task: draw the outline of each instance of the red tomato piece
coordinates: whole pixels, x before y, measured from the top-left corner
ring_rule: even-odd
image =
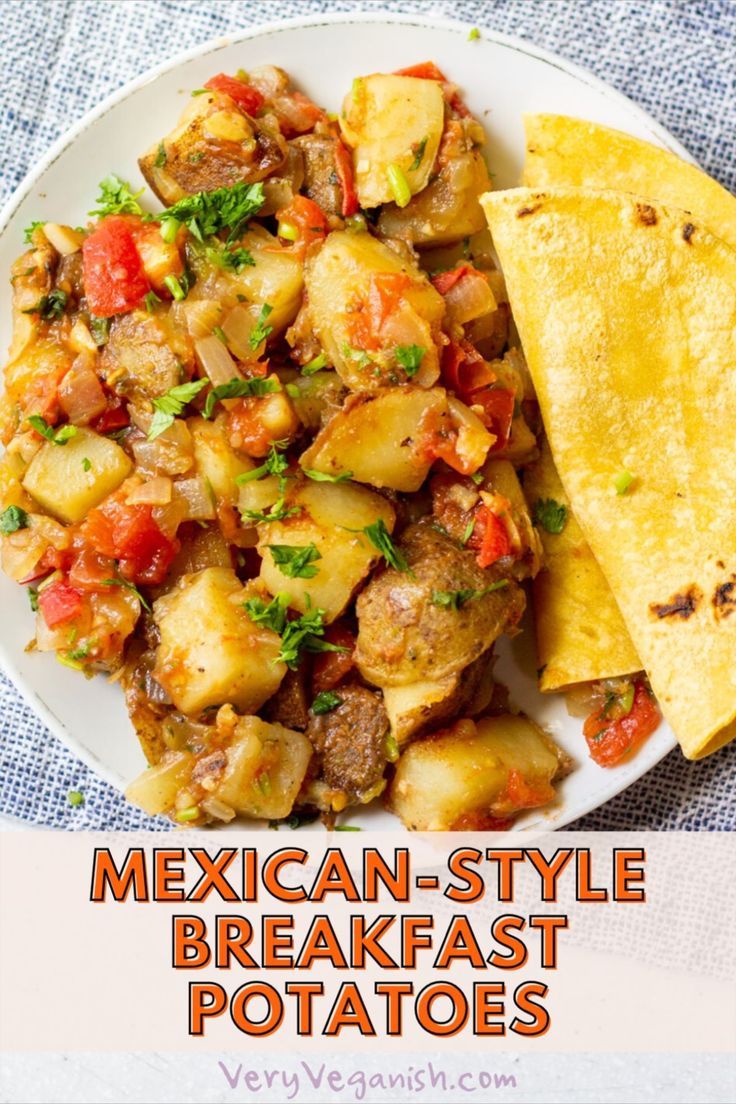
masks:
[[[355,638],[353,634],[347,627],[336,622],[329,626],[325,632],[324,638],[327,642],[349,649],[344,652],[326,652],[317,654],[313,662],[312,677],[312,684],[314,695],[332,689],[345,678],[354,665],[353,654],[355,646]]]
[[[342,192],[342,201],[341,214],[345,219],[354,215],[359,211],[359,202],[354,182],[353,163],[352,155],[340,138],[337,138],[335,148],[335,167],[338,179]]]
[[[90,511],[80,530],[84,538],[94,550],[103,555],[119,561],[119,572],[124,578],[137,584],[156,585],[162,583],[179,548],[179,542],[168,538],[159,528],[152,515],[152,507],[148,505],[129,505],[113,496],[101,506]]]
[[[239,78],[220,73],[211,78],[203,86],[208,89],[226,94],[248,115],[255,116],[265,102],[261,93],[251,85]]]
[[[509,441],[515,406],[515,396],[513,391],[500,388],[492,388],[488,387],[473,393],[470,405],[482,406],[483,412],[481,419],[489,430],[495,435],[496,440],[489,451],[497,451],[505,447]]]
[[[512,549],[508,531],[502,520],[495,515],[486,505],[480,505],[476,511],[476,524],[468,544],[477,551],[476,559],[479,566],[483,568],[489,567],[498,560],[511,554]]]
[[[82,247],[84,287],[89,309],[95,316],[104,318],[129,311],[140,305],[144,297],[150,289],[135,242],[134,231],[136,224],[134,220],[120,216],[111,216],[102,220],[94,231],[85,240]]]
[[[443,381],[450,388],[464,401],[470,405],[477,400],[471,397],[476,392],[496,381],[496,376],[488,364],[471,344],[464,340],[461,345],[451,340],[443,352],[441,369]]]
[[[97,552],[82,543],[69,569],[68,579],[70,584],[81,591],[93,591],[106,589],[103,583],[116,575],[116,569],[112,559]]]
[[[129,416],[125,404],[118,398],[109,398],[107,409],[96,419],[91,423],[91,427],[98,433],[103,435],[126,428],[129,424]]]
[[[326,237],[329,230],[329,226],[326,216],[317,203],[301,195],[296,195],[288,205],[277,212],[277,219],[279,223],[289,224],[297,230],[296,246],[305,249],[314,242],[321,241]]]
[[[605,767],[612,767],[634,752],[649,735],[656,730],[661,720],[661,714],[655,701],[643,680],[639,679],[635,684],[634,699],[630,712],[614,720],[607,716],[605,705],[586,719],[583,730],[591,756],[596,763]]]
[[[49,629],[53,629],[58,625],[74,619],[83,611],[83,596],[80,591],[73,587],[63,580],[59,580],[39,592],[38,597],[39,608]]]
[[[478,270],[472,265],[464,263],[449,271],[439,273],[433,277],[431,281],[436,290],[443,296],[463,278],[468,275],[475,275],[487,280],[484,273]]]
[[[421,63],[395,71],[396,75],[401,75],[424,79],[436,80],[444,83],[447,79],[434,62],[429,61]]]

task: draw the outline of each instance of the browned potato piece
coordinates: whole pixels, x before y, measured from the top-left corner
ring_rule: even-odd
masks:
[[[406,744],[411,738],[431,725],[458,715],[473,716],[487,708],[493,694],[494,684],[492,671],[494,659],[490,653],[486,653],[461,672],[439,681],[427,681],[383,688],[384,705],[390,721],[392,734],[400,745]]]
[[[421,442],[420,430],[426,421],[446,419],[449,427],[449,410],[445,390],[438,388],[427,390],[409,387],[382,388],[381,392],[350,396],[342,410],[329,421],[300,459],[301,467],[333,475],[346,471],[352,472],[354,479],[376,487],[408,492],[418,491],[425,479],[432,462]]]
[[[548,804],[555,796],[552,783],[561,773],[565,763],[564,755],[541,729],[526,717],[504,714],[475,721],[460,720],[452,728],[413,742],[399,760],[389,793],[389,806],[409,829],[431,831],[464,830],[486,830],[505,825],[496,823],[526,808]]]
[[[390,569],[372,580],[359,597],[356,604],[359,626],[355,660],[364,679],[382,687],[405,686],[422,681],[439,682],[457,674],[483,654],[504,631],[515,626],[522,614],[525,602],[523,593],[513,581],[501,579],[493,570],[479,568],[472,552],[461,548],[452,540],[426,522],[420,522],[406,530],[402,538],[401,549],[411,569],[411,574]],[[459,590],[478,594],[455,609],[443,596]],[[492,584],[500,584],[498,589],[483,593]]]
[[[266,127],[262,120],[257,121],[243,113],[229,97],[221,93],[208,91],[191,99],[174,130],[162,140],[156,143],[138,160],[141,172],[154,192],[165,205],[170,206],[186,195],[232,185],[238,182],[254,183],[281,169],[287,161],[287,146],[276,125]]]
[[[305,278],[312,328],[332,363],[349,389],[366,391],[407,380],[422,387],[430,387],[439,377],[439,356],[440,324],[444,314],[444,301],[415,263],[408,250],[401,254],[366,232],[341,231],[330,234],[322,248],[306,262]],[[401,362],[401,348],[417,347],[424,352],[417,370],[407,369]],[[377,319],[376,300],[382,296],[393,298],[385,317]],[[373,339],[364,350],[358,335],[367,326]],[[383,292],[375,286],[382,278],[386,286]]]
[[[304,734],[276,724],[268,723],[255,716],[246,716],[238,721],[232,740],[226,750],[226,764],[215,789],[211,791],[213,798],[243,815],[258,818],[278,819],[289,815],[306,774],[312,754],[312,746]]]

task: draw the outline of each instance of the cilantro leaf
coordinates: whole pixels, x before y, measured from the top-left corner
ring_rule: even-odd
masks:
[[[232,245],[219,248],[215,245],[211,245],[206,248],[206,255],[208,260],[217,267],[237,273],[241,272],[243,268],[256,266],[256,262],[250,250]]]
[[[76,426],[70,424],[66,424],[56,429],[49,425],[43,417],[39,415],[30,415],[27,420],[32,427],[43,437],[50,442],[56,445],[61,446],[65,445],[69,440],[77,434],[78,430]]]
[[[480,590],[471,589],[459,589],[452,591],[433,591],[431,600],[434,605],[445,608],[459,610],[468,602],[480,599],[490,593],[506,588],[509,580],[501,579]]]
[[[407,561],[403,554],[393,542],[383,520],[380,519],[374,523],[363,528],[362,532],[364,533],[390,566],[401,572],[412,574]]]
[[[330,712],[343,702],[343,698],[337,693],[333,691],[321,691],[314,699],[311,706],[312,713],[318,716]]]
[[[266,523],[283,520],[288,517],[296,515],[300,513],[302,508],[298,506],[286,508],[285,499],[283,495],[277,499],[268,512],[247,509],[241,511],[241,515],[244,519],[253,521],[257,523]]]
[[[33,220],[29,226],[24,229],[24,242],[32,244],[33,234],[37,228],[43,228],[46,222],[42,220]]]
[[[353,471],[346,471],[335,474],[330,474],[311,469],[303,469],[304,474],[310,479],[317,482],[341,483],[351,480],[353,476]]]
[[[271,445],[268,456],[263,464],[247,472],[242,473],[236,477],[235,482],[239,485],[263,478],[268,475],[275,475],[279,477],[279,490],[282,495],[286,485],[286,480],[283,473],[289,468],[289,462],[278,447],[278,442]]]
[[[282,641],[278,658],[293,670],[297,668],[303,651],[314,652],[346,652],[347,648],[320,639],[324,634],[324,611],[317,608],[310,608],[298,618],[289,620],[287,616],[289,595],[280,593],[268,604],[258,597],[246,600],[244,606],[248,615],[254,622],[266,625],[281,636]]]
[[[206,379],[198,379],[174,387],[163,395],[153,399],[154,415],[147,437],[150,442],[163,433],[173,424],[175,417],[181,414],[184,408],[208,382]]]
[[[411,149],[415,156],[409,170],[413,172],[419,169],[424,156],[428,140],[428,136],[425,136],[421,141],[412,145]]]
[[[9,535],[17,531],[27,528],[29,524],[28,515],[23,509],[15,505],[10,505],[0,515],[0,533],[3,535]]]
[[[262,183],[248,184],[239,182],[234,185],[183,197],[155,218],[160,221],[169,220],[185,224],[192,235],[200,241],[213,236],[224,229],[229,229],[228,243],[236,240],[247,221],[260,210],[265,200]]]
[[[56,320],[62,317],[68,300],[68,293],[62,289],[56,288],[43,296],[33,307],[25,309],[22,313],[27,314],[39,314],[42,319],[48,321]]]
[[[287,622],[287,615],[289,599],[288,594],[280,593],[268,603],[258,596],[246,600],[243,604],[250,619],[255,623],[264,625],[279,635],[283,632]]]
[[[404,346],[396,346],[395,351],[395,356],[397,361],[403,368],[408,378],[412,377],[419,371],[426,349],[417,345],[412,344]]]
[[[163,140],[159,144],[156,157],[154,161],[154,167],[161,168],[167,163],[167,153]]]
[[[111,173],[102,180],[99,185],[99,195],[96,201],[99,207],[88,212],[89,215],[101,218],[112,214],[130,214],[139,215],[143,214],[143,209],[137,201],[144,191],[143,187],[135,193],[131,192],[129,184],[120,179],[116,174]]]
[[[256,325],[249,335],[249,346],[254,352],[264,342],[273,331],[273,327],[265,325],[266,320],[272,312],[273,308],[270,304],[264,303],[259,314]]]
[[[271,552],[274,563],[284,575],[290,578],[314,578],[318,573],[318,569],[313,562],[322,559],[321,554],[314,543],[303,546],[279,545],[275,544],[267,546]]]
[[[567,518],[567,507],[553,499],[540,499],[535,503],[533,511],[533,519],[536,524],[540,525],[548,532],[552,534],[560,534],[564,528]]]
[[[142,607],[150,613],[152,612],[151,606],[138,589],[133,583],[120,577],[102,580],[102,586],[111,586],[122,587],[131,591],[138,599]]]
[[[212,389],[207,396],[203,413],[205,419],[211,418],[216,402],[222,399],[260,396],[279,391],[280,386],[277,380],[269,378],[257,378],[245,379],[233,378],[233,379]]]
[[[99,318],[90,314],[89,321],[89,329],[94,342],[97,347],[104,346],[108,340],[109,334],[110,318]]]

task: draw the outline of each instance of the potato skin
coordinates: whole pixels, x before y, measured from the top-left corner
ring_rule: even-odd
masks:
[[[356,606],[359,625],[355,661],[364,679],[379,686],[400,686],[425,680],[440,681],[461,671],[485,652],[506,629],[515,625],[521,617],[525,603],[523,592],[511,579],[503,588],[467,603],[458,610],[435,604],[432,600],[434,591],[483,590],[500,577],[492,571],[479,568],[473,553],[462,548],[425,520],[406,529],[400,545],[412,571],[412,575],[389,569],[374,579],[359,596]]]

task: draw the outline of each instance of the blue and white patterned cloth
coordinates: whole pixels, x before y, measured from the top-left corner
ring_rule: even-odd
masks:
[[[280,2],[240,2],[236,0],[29,0],[0,0],[0,61],[3,69],[0,147],[3,151],[2,197],[3,202],[54,140],[103,97],[174,52],[260,22],[325,11],[387,10],[404,13],[419,12],[465,20],[470,25],[516,35],[586,67],[640,104],[674,134],[710,174],[732,191],[736,189],[736,4],[731,0],[479,0],[427,3],[413,1],[359,4],[324,0],[284,0]],[[32,823],[66,829],[128,829],[152,825],[56,740],[22,701],[13,687],[0,675],[0,812]],[[736,826],[736,744],[698,764],[688,763],[676,750],[641,781],[575,825],[582,829],[722,829]],[[66,798],[70,788],[84,792],[86,804],[72,809]]]

